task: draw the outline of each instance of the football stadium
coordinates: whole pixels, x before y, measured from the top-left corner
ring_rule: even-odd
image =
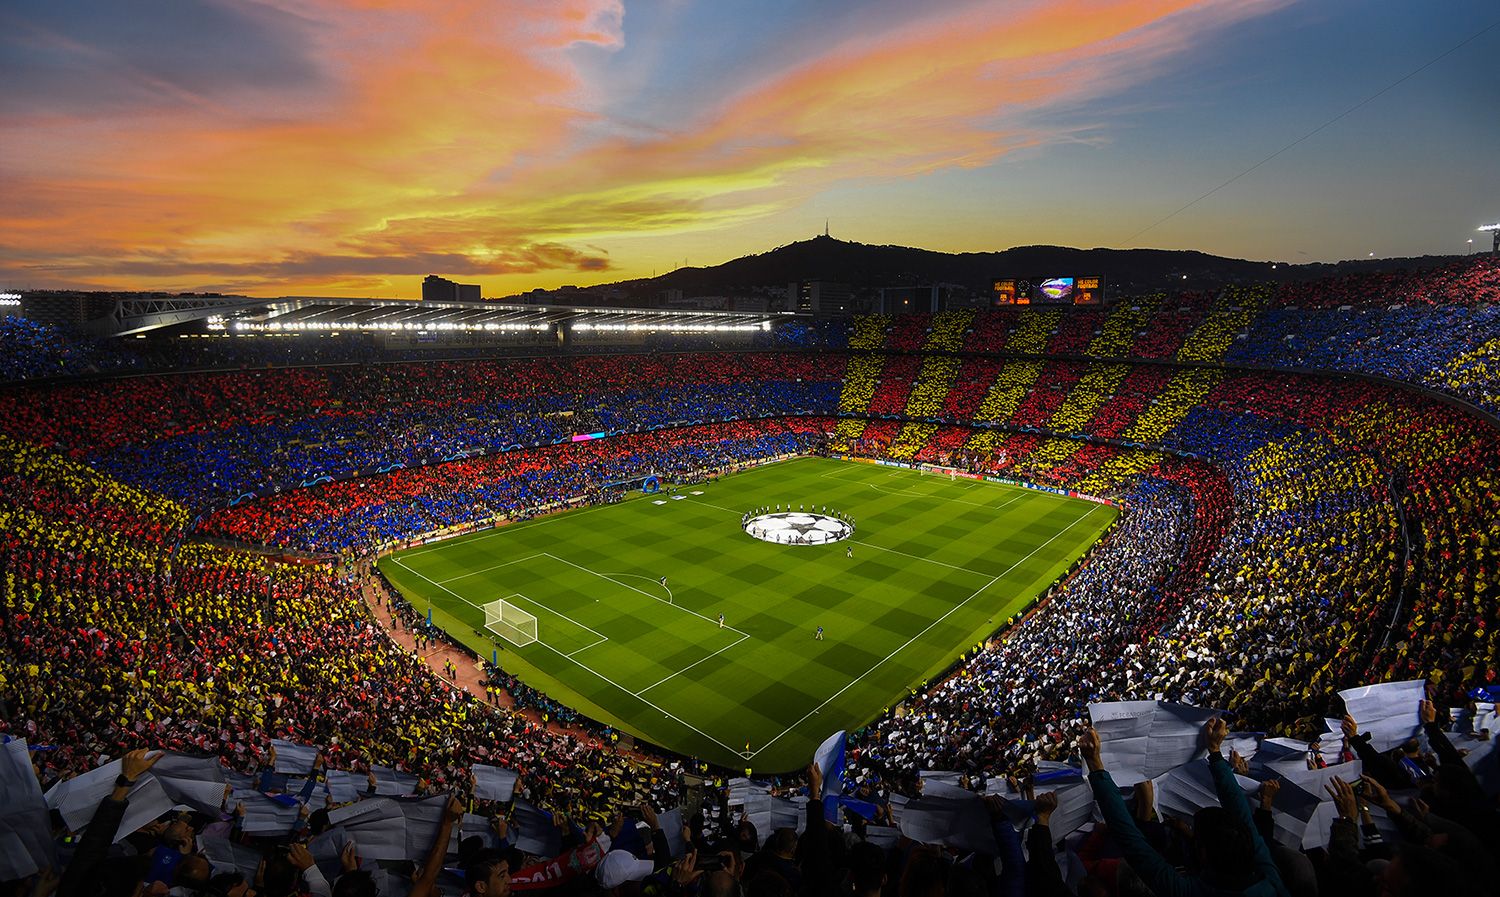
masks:
[[[1500,802],[1500,253],[1492,89],[1500,32],[1493,7],[1276,3],[796,4],[379,2],[107,4],[84,0],[4,11],[0,255],[0,897],[973,897],[1408,897],[1496,892]]]
[[[806,459],[761,467],[667,493],[647,493],[622,504],[548,517],[393,554],[384,573],[415,606],[433,606],[433,623],[482,655],[508,650],[507,666],[528,684],[635,735],[730,768],[749,765],[787,772],[805,764],[829,729],[856,729],[940,671],[1027,607],[1098,538],[1115,516],[1105,506],[1049,492],[989,484],[982,480],[821,459]],[[752,537],[739,509],[797,509],[797,518],[826,518],[829,502],[858,516],[853,533],[838,540],[804,545]],[[817,497],[817,502],[774,501],[789,495]]]

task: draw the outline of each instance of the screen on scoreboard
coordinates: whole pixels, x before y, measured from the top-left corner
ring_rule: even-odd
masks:
[[[1038,303],[1071,304],[1075,280],[1071,277],[1057,277],[1044,280],[1037,284],[1035,288],[1037,295],[1033,297]]]
[[[1082,277],[1060,276],[1054,277],[1025,279],[1017,278],[996,279],[992,281],[991,306],[1024,305],[1098,305],[1103,303],[1103,279],[1099,277]]]

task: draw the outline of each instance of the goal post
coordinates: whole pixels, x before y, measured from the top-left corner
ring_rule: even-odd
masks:
[[[518,647],[532,644],[538,640],[537,618],[508,601],[503,599],[488,603],[482,606],[485,614],[485,628]]]

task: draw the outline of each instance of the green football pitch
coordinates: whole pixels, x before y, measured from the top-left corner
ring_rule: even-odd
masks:
[[[918,684],[941,672],[1026,606],[1098,538],[1118,513],[1111,507],[1039,491],[855,462],[805,457],[762,467],[666,494],[544,517],[394,554],[379,563],[382,571],[422,613],[431,605],[434,622],[487,658],[498,647],[501,666],[561,702],[647,741],[727,767],[777,773],[803,767],[829,733],[866,725]],[[854,518],[857,529],[848,541],[795,547],[760,541],[741,530],[743,512],[777,504],[835,509]],[[537,618],[537,642],[518,647],[488,632],[481,606],[503,598]]]

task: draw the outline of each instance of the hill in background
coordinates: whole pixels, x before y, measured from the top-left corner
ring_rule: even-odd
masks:
[[[680,291],[684,296],[746,294],[763,288],[782,288],[794,281],[823,280],[846,284],[856,292],[915,285],[950,284],[977,293],[987,293],[991,280],[1001,277],[1103,276],[1114,294],[1138,293],[1172,287],[1213,288],[1227,283],[1304,280],[1340,273],[1436,266],[1452,259],[1446,256],[1365,260],[1297,265],[1222,257],[1196,251],[1022,246],[994,252],[948,253],[902,246],[864,244],[820,236],[708,267],[684,267],[658,276],[577,289],[630,304],[652,304],[666,291]]]

